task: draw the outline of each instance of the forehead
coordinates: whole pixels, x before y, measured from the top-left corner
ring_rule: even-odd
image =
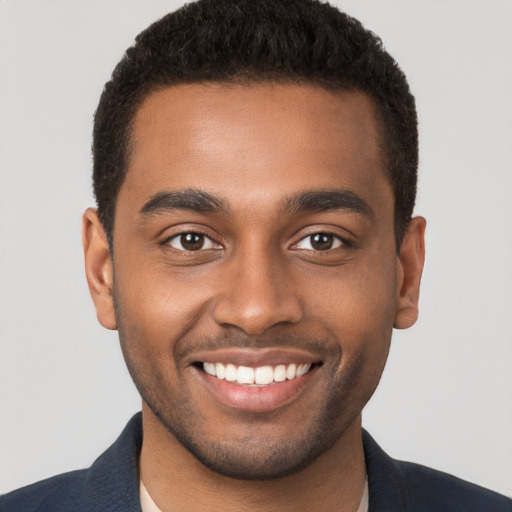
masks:
[[[126,190],[143,201],[162,189],[200,188],[217,195],[231,194],[231,199],[243,198],[246,203],[250,198],[254,205],[264,201],[267,205],[274,198],[306,189],[348,188],[362,195],[380,196],[376,188],[388,183],[384,176],[377,123],[373,104],[367,96],[359,92],[329,91],[315,86],[266,83],[242,85],[212,83],[173,86],[150,94],[138,110],[133,126],[130,157],[125,184],[121,188],[119,201]]]

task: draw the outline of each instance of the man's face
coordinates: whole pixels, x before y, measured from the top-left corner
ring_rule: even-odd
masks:
[[[392,189],[384,174],[373,107],[364,94],[332,92],[310,86],[265,84],[249,85],[194,84],[171,87],[151,94],[142,105],[135,120],[129,167],[118,197],[114,231],[114,294],[116,302],[116,322],[128,368],[149,409],[184,446],[207,466],[224,475],[243,478],[268,478],[290,473],[305,466],[337,441],[348,427],[359,421],[360,412],[376,387],[385,363],[399,304],[403,273],[395,250]]]

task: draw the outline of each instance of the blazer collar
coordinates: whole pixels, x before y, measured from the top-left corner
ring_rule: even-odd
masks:
[[[368,479],[369,491],[369,512],[405,512],[409,510],[409,496],[407,478],[398,463],[384,452],[369,434],[363,429],[363,442]]]
[[[141,512],[139,493],[139,479],[138,460],[142,444],[142,416],[140,412],[132,417],[114,444],[101,455],[93,464],[88,471],[80,497],[77,501],[78,505],[74,512],[103,512],[107,510],[121,510],[125,512]]]

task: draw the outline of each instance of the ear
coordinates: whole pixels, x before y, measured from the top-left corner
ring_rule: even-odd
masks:
[[[419,289],[425,258],[425,244],[424,237],[426,225],[426,220],[422,217],[415,217],[410,223],[401,245],[400,252],[397,262],[397,308],[394,327],[400,329],[405,329],[411,327],[416,322],[418,315]]]
[[[82,238],[85,261],[85,269],[90,293],[95,305],[98,320],[103,327],[113,330],[117,329],[117,324],[115,314],[113,291],[113,268],[109,248],[108,239],[95,209],[90,208],[85,211],[83,215],[82,230]]]

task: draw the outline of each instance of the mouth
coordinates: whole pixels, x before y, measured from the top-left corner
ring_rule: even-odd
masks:
[[[267,386],[287,381],[296,379],[305,375],[321,363],[279,364],[274,366],[270,365],[260,366],[254,368],[249,366],[237,365],[231,363],[225,364],[219,362],[215,363],[209,362],[197,362],[196,366],[209,375],[218,379],[244,386]]]
[[[284,357],[262,357],[258,354],[253,357],[245,357],[246,353],[236,356],[228,354],[219,355],[211,354],[206,358],[194,361],[191,366],[196,370],[196,374],[210,394],[221,404],[231,409],[253,412],[269,411],[283,406],[298,398],[314,379],[323,363],[313,359],[311,355],[307,358],[303,355],[297,356],[293,362],[293,356],[288,355]]]

